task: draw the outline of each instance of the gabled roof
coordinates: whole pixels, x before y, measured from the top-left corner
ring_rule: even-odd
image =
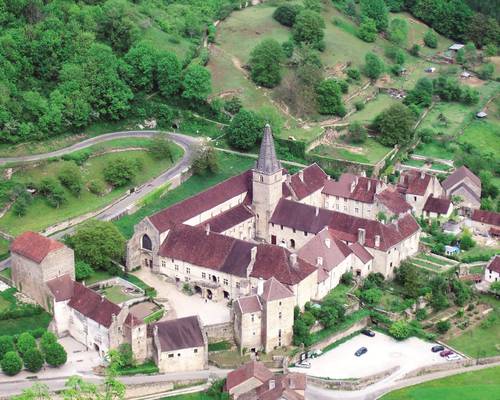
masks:
[[[349,247],[353,252],[361,261],[364,265],[365,264],[374,259],[373,255],[370,254],[360,243],[356,242],[352,243]]]
[[[432,178],[432,176],[426,173],[421,172],[416,170],[407,170],[402,173],[401,176],[400,182],[398,186],[402,192],[407,194],[418,195],[423,196],[427,190]]]
[[[228,373],[226,381],[226,388],[229,393],[231,390],[240,385],[253,378],[257,380],[262,384],[267,381],[273,378],[273,373],[262,363],[255,361],[251,361]]]
[[[206,226],[207,224],[210,226],[210,230],[216,232],[221,233],[251,218],[254,216],[254,213],[250,210],[246,204],[239,204],[239,205],[228,210],[200,224],[202,226]]]
[[[325,184],[329,176],[315,163],[305,168],[300,172],[295,174],[290,177],[290,181],[287,183],[298,200],[302,200],[304,198],[321,189]]]
[[[330,180],[326,182],[322,192],[328,195],[337,196],[354,200],[370,204],[374,202],[374,197],[377,189],[377,185],[384,185],[380,180],[355,175],[350,173],[345,173],[340,176],[338,181]]]
[[[451,201],[449,199],[443,198],[439,198],[433,197],[433,195],[429,196],[424,206],[423,210],[427,212],[431,212],[439,214],[447,214],[451,205]]]
[[[480,189],[481,189],[481,183],[480,178],[473,173],[465,166],[461,166],[461,167],[457,169],[451,174],[441,183],[443,188],[446,190],[448,190],[466,178],[469,178],[474,185]]]
[[[375,195],[378,201],[382,204],[389,210],[395,214],[399,214],[407,212],[411,210],[412,208],[410,204],[408,204],[401,194],[398,191],[388,188],[383,191]]]
[[[293,297],[294,295],[288,288],[281,283],[273,276],[264,283],[264,288],[263,292],[262,297],[264,301],[271,301],[280,300],[286,298]]]
[[[54,297],[55,301],[57,302],[69,300],[73,296],[74,290],[74,282],[70,275],[66,274],[61,276],[46,282],[46,283]]]
[[[487,269],[494,271],[500,274],[500,255],[496,255],[489,263],[487,266]]]
[[[458,192],[458,190],[462,189],[466,191],[471,197],[479,203],[480,203],[480,196],[471,188],[467,182],[462,182],[457,185],[451,189],[449,194],[452,195]]]
[[[197,315],[170,320],[158,322],[153,326],[158,327],[158,336],[162,353],[175,350],[204,346],[204,340],[202,330]]]
[[[252,184],[251,183],[253,171],[249,170],[241,174],[228,179],[202,192],[157,213],[148,218],[160,233],[166,231],[176,224],[184,222],[233,198],[244,193],[251,193]]]
[[[270,125],[266,124],[264,128],[263,138],[261,142],[259,156],[255,168],[256,171],[263,174],[270,175],[275,173],[281,170],[281,164],[277,158],[272,134]]]
[[[236,300],[242,314],[250,313],[254,313],[262,311],[262,306],[259,299],[257,295],[250,295],[252,296],[241,297]]]
[[[302,231],[315,234],[322,230],[329,222],[332,215],[332,211],[307,205],[286,199],[280,199],[271,217],[270,222],[275,224],[287,226]]]
[[[64,244],[60,242],[31,231],[28,231],[15,238],[10,247],[11,252],[18,254],[35,262],[38,263],[42,262],[47,255],[64,247]]]
[[[490,212],[492,211],[478,210],[474,210],[471,219],[477,222],[483,223],[491,225],[500,226],[500,213]]]

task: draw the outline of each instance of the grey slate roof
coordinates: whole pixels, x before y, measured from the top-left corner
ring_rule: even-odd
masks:
[[[281,164],[277,158],[275,150],[273,138],[270,125],[266,124],[264,131],[260,149],[259,157],[256,163],[255,170],[259,172],[264,174],[269,175],[273,174],[282,169]]]

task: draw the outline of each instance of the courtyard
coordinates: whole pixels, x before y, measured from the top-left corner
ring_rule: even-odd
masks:
[[[413,337],[403,341],[397,341],[382,333],[377,332],[373,338],[360,334],[317,358],[311,360],[311,369],[291,368],[297,372],[304,372],[312,376],[328,378],[344,379],[364,377],[378,373],[399,366],[398,375],[427,365],[445,362],[448,362],[438,354],[431,351],[431,347],[435,344]],[[357,357],[353,354],[361,347],[365,347],[369,350],[364,355]]]

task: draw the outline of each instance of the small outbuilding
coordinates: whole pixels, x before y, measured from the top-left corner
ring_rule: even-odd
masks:
[[[476,116],[476,117],[481,119],[487,117],[487,113],[483,111],[481,111],[477,113]]]
[[[464,46],[463,44],[455,43],[449,47],[449,50],[454,51],[458,51],[465,47]]]

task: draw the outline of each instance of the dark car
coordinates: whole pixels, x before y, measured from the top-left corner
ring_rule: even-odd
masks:
[[[375,335],[376,334],[372,331],[368,329],[365,329],[361,330],[361,332],[362,334],[370,337],[374,337]]]
[[[359,348],[355,353],[355,356],[359,357],[366,353],[369,350],[365,347],[363,347]]]
[[[448,350],[444,350],[440,352],[440,356],[442,357],[446,357],[452,354],[454,354],[452,350],[446,349]]]
[[[440,352],[444,350],[445,350],[444,346],[440,345],[436,345],[431,348],[432,352],[437,353],[435,352]]]

